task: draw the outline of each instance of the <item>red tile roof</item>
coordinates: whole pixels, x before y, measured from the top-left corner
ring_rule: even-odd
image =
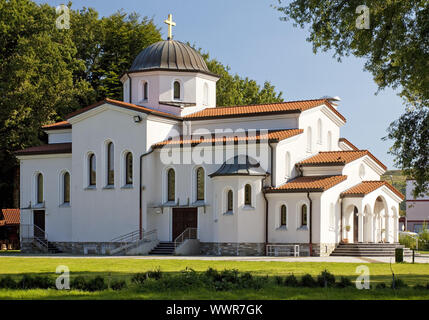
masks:
[[[341,138],[340,137],[339,142],[342,142],[346,144],[352,148],[353,150],[358,151],[359,149],[353,144],[348,140],[345,138]]]
[[[71,124],[67,121],[62,121],[60,122],[59,122],[42,126],[42,129],[47,130],[67,129],[71,128]]]
[[[301,129],[289,129],[285,130],[271,130],[266,133],[261,134],[259,131],[254,132],[254,134],[251,134],[247,131],[240,135],[234,136],[234,134],[222,136],[224,135],[220,135],[219,137],[214,134],[210,135],[201,135],[205,139],[196,139],[195,136],[185,139],[181,136],[175,139],[171,139],[160,142],[153,145],[153,148],[159,148],[166,145],[179,145],[188,144],[192,145],[207,144],[212,144],[222,142],[226,142],[233,141],[236,143],[240,141],[254,141],[267,140],[267,138],[269,142],[277,142],[291,137],[302,133],[304,131]]]
[[[388,168],[367,150],[354,150],[352,151],[335,151],[319,152],[318,154],[300,162],[299,165],[306,166],[323,166],[340,165],[344,165],[355,160],[367,155],[372,159],[380,166],[385,170]]]
[[[286,183],[281,186],[275,188],[271,188],[266,191],[269,193],[280,193],[284,192],[288,193],[295,192],[322,192],[334,186],[347,179],[347,176],[341,175],[336,175],[332,176],[304,176],[298,177]]]
[[[270,114],[292,113],[296,113],[304,111],[324,104],[340,118],[345,122],[346,120],[332,105],[327,99],[318,99],[314,100],[309,100],[295,101],[276,103],[256,105],[238,106],[208,108],[182,117],[187,120],[201,120],[224,117],[232,118],[233,117],[254,116]]]
[[[0,224],[7,225],[19,225],[20,223],[20,209],[1,209],[1,217]]]
[[[405,197],[403,194],[390,184],[388,182],[384,181],[364,181],[360,183],[343,192],[341,195],[343,197],[358,197],[363,196],[370,193],[383,186],[387,187],[393,192],[397,195],[403,200]]]
[[[54,154],[72,153],[72,143],[59,143],[57,144],[49,144],[31,147],[15,152],[15,154],[19,156],[28,155]]]

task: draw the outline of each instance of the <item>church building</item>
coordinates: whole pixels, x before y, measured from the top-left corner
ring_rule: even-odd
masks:
[[[210,72],[200,54],[188,45],[172,39],[171,28],[174,23],[169,15],[169,38],[143,49],[120,79],[123,85],[123,101],[106,99],[68,115],[64,121],[42,127],[48,136],[48,144],[27,148],[16,153],[20,163],[21,245],[24,252],[46,251],[80,254],[149,254],[242,255],[291,254],[327,256],[341,243],[398,243],[399,204],[404,196],[388,183],[379,179],[387,168],[370,151],[359,149],[341,135],[340,131],[347,121],[340,111],[340,99],[332,97],[258,105],[222,107],[216,105],[216,86],[219,76]]]

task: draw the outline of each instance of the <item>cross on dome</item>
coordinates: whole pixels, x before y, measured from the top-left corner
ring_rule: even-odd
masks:
[[[168,19],[163,22],[168,25],[168,40],[171,40],[173,38],[172,35],[172,27],[175,26],[176,26],[176,24],[173,20],[172,18],[172,14],[169,14],[168,17]]]

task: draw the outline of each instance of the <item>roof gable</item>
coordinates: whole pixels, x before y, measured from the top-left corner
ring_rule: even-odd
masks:
[[[272,188],[267,189],[266,193],[283,193],[306,192],[322,192],[327,190],[347,179],[347,176],[343,175],[332,175],[330,176],[301,176],[291,180],[284,184],[278,187]]]

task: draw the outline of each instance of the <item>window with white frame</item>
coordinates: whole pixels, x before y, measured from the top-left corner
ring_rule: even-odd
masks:
[[[36,177],[36,200],[37,204],[42,204],[44,201],[44,179],[42,173],[38,173]]]
[[[88,177],[89,177],[88,181],[89,186],[95,186],[96,184],[96,158],[95,154],[91,153],[88,157]]]
[[[322,120],[320,119],[318,119],[317,126],[317,142],[318,144],[322,144]]]
[[[173,168],[169,168],[167,172],[167,201],[175,201],[175,171]]]
[[[125,184],[128,185],[132,185],[133,183],[133,156],[131,152],[127,152],[125,155]]]
[[[280,227],[282,228],[286,228],[287,226],[287,209],[286,205],[282,204],[280,208]]]
[[[70,176],[69,172],[64,172],[64,174],[62,176],[62,203],[65,204],[69,204],[70,202]]]
[[[107,185],[111,186],[114,185],[114,146],[113,142],[108,142],[107,147]]]
[[[226,202],[227,200],[226,207],[228,213],[232,213],[233,211],[233,192],[232,190],[228,190],[227,193],[227,197]]]
[[[199,201],[204,201],[205,193],[205,178],[204,169],[201,167],[199,167],[196,171],[196,200]]]
[[[181,86],[180,82],[176,80],[173,84],[173,99],[176,100],[180,100],[181,98]]]
[[[142,84],[142,98],[144,101],[148,100],[148,82],[146,81],[145,80]]]
[[[301,227],[306,227],[308,224],[308,214],[307,205],[305,204],[304,203],[301,207]]]
[[[365,177],[365,168],[364,164],[360,164],[359,171],[359,177],[362,179],[366,178]]]
[[[246,184],[244,189],[245,193],[244,196],[245,201],[244,202],[245,206],[252,206],[252,188],[250,184]]]

